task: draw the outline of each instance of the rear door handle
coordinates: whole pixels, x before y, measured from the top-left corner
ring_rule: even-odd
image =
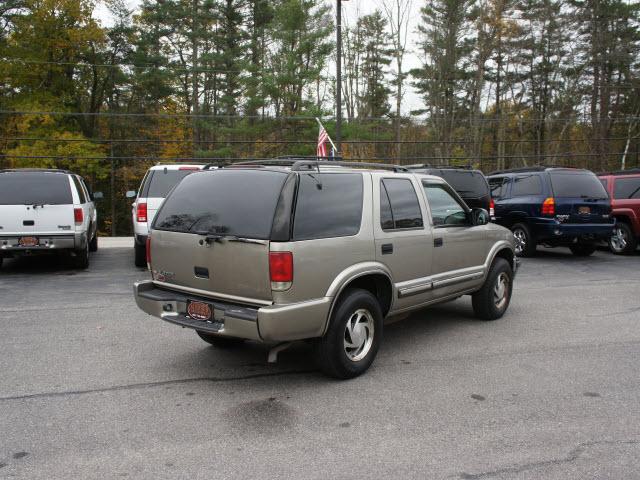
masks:
[[[383,244],[381,247],[381,252],[383,255],[388,254],[392,254],[393,252],[393,244]]]
[[[434,247],[442,247],[443,245],[443,238],[434,238]]]

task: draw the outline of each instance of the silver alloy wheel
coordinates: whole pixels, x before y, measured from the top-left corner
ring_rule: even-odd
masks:
[[[494,304],[499,311],[503,309],[507,301],[509,292],[510,284],[508,275],[504,271],[498,275],[495,283],[493,293],[494,300]]]
[[[625,249],[627,245],[627,240],[626,233],[621,227],[615,228],[612,236],[610,239],[610,244],[612,249],[617,252],[621,252]]]
[[[525,250],[527,241],[527,236],[524,230],[520,228],[516,228],[513,233],[515,240],[515,250],[516,254],[521,254]]]
[[[356,362],[365,358],[369,352],[373,343],[374,333],[374,321],[373,317],[369,311],[365,309],[358,309],[350,316],[346,324],[344,335],[344,349],[347,356],[351,361]]]

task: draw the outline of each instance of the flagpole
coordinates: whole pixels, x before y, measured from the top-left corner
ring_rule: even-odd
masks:
[[[328,130],[327,133],[327,137],[333,149],[336,154],[340,154],[339,153],[333,142],[328,134]],[[321,122],[318,117],[315,117],[316,120],[320,128],[326,130],[324,126]]]

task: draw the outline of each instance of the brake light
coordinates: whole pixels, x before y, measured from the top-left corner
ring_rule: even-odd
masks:
[[[553,197],[550,197],[545,199],[542,205],[542,215],[546,215],[551,216],[555,215],[555,201]]]
[[[151,262],[151,238],[149,235],[146,240],[146,244],[145,248],[146,252],[146,261],[148,265],[149,269],[150,268]]]
[[[495,203],[493,199],[491,199],[490,202],[490,208],[489,213],[491,218],[494,218],[495,216]]]
[[[136,216],[137,218],[137,222],[147,222],[147,203],[138,203],[137,206],[137,212]]]
[[[269,262],[271,286],[272,290],[281,291],[287,290],[290,288],[293,281],[293,254],[290,252],[269,252]]]
[[[84,219],[84,216],[82,208],[74,208],[74,219],[76,224],[82,224]]]

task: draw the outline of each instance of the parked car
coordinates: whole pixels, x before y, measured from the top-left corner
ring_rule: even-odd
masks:
[[[470,208],[482,208],[490,212],[490,217],[494,216],[492,201],[487,180],[483,173],[479,170],[461,167],[435,167],[427,165],[413,165],[408,167],[413,172],[437,176],[443,178],[460,196]]]
[[[616,221],[613,234],[608,241],[611,251],[616,254],[631,254],[635,251],[640,240],[640,168],[616,172],[599,175],[611,198],[612,208],[612,214]]]
[[[575,256],[589,256],[595,251],[598,242],[609,238],[612,234],[614,221],[611,215],[611,206],[608,194],[594,173],[589,170],[565,168],[531,167],[494,172],[487,176],[495,206],[495,222],[512,230],[516,241],[516,254],[525,257],[535,255],[538,243],[551,247],[568,246]]]
[[[145,245],[150,226],[160,206],[171,189],[185,177],[195,171],[202,169],[204,165],[190,164],[171,164],[169,165],[157,165],[150,168],[145,174],[138,191],[130,191],[126,193],[127,198],[135,198],[132,207],[132,217],[134,236],[134,262],[137,267],[146,267],[146,260]]]
[[[3,258],[42,254],[69,254],[76,267],[86,269],[89,265],[89,251],[94,252],[98,249],[97,226],[97,216],[93,195],[81,177],[69,171],[49,169],[17,169],[13,170],[0,170],[0,266]]]
[[[134,284],[135,300],[142,310],[165,321],[195,330],[203,340],[214,345],[226,345],[245,339],[271,344],[270,360],[291,341],[313,339],[320,368],[332,377],[347,378],[362,374],[372,363],[382,340],[383,319],[468,294],[477,317],[488,321],[502,317],[509,305],[516,266],[513,235],[506,229],[491,223],[484,209],[470,209],[442,178],[413,173],[399,167],[339,162],[279,161],[195,173],[184,179],[168,196],[155,218],[147,243],[152,279]]]

